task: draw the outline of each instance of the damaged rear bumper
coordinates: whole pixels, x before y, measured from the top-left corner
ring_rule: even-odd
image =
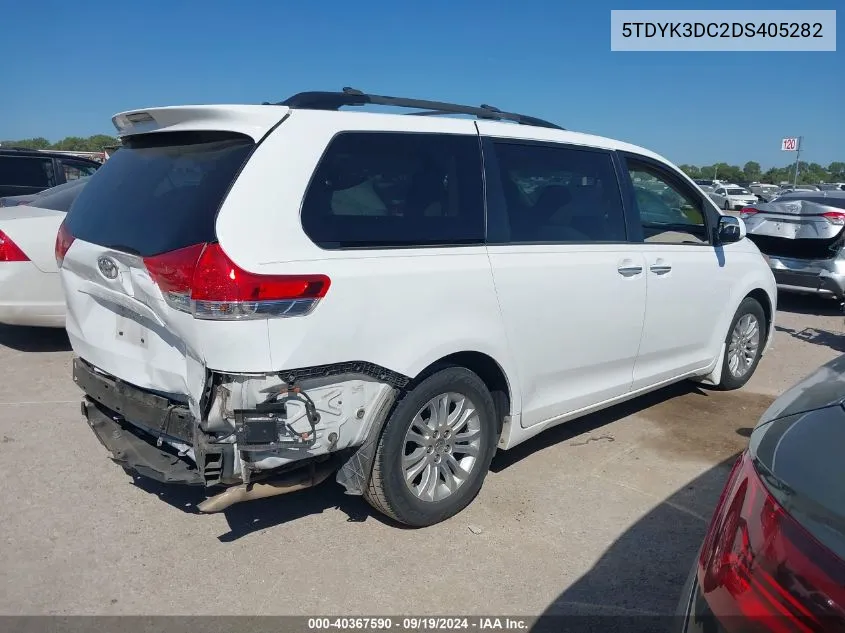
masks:
[[[382,381],[385,369],[372,376],[373,367],[363,362],[330,376],[325,370],[301,380],[286,375],[289,385],[276,375],[210,375],[206,389],[208,400],[197,407],[165,395],[141,389],[102,372],[78,357],[73,360],[73,379],[85,394],[81,409],[89,425],[115,462],[137,474],[165,483],[209,486],[243,486],[246,491],[228,491],[227,499],[243,500],[308,486],[302,482],[319,483],[329,465],[338,471],[338,482],[345,486],[348,494],[362,494],[369,478],[371,463],[381,426],[394,400],[398,386]],[[311,476],[304,478],[290,473],[310,466]],[[267,482],[262,492],[251,490],[259,482]],[[206,412],[200,420],[191,412],[198,409]]]
[[[789,291],[825,295],[842,299],[845,295],[845,261],[840,261],[839,257],[826,260],[809,260],[770,256],[766,256],[779,289]]]
[[[111,416],[89,397],[82,402],[82,412],[88,424],[100,442],[112,455],[112,460],[126,469],[131,470],[141,475],[163,483],[175,483],[191,485],[205,485],[203,477],[193,464],[170,451],[160,448],[143,437],[143,432],[139,428]]]

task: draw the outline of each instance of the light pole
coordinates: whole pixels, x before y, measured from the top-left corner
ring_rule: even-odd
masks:
[[[801,148],[803,137],[799,135],[796,150],[796,158],[795,162],[794,175],[793,188],[797,188],[797,180],[799,169],[799,161]]]

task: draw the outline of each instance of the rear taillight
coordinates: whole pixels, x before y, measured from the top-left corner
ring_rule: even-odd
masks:
[[[845,563],[820,543],[783,509],[769,493],[756,470],[747,451],[734,467],[712,521],[699,558],[698,577],[702,593],[711,610],[727,630],[790,632],[839,631],[845,627]]]
[[[0,262],[22,262],[31,261],[23,252],[4,232],[0,231]]]
[[[58,232],[55,244],[55,257],[58,268],[61,268],[63,263],[64,257],[71,246],[75,238],[70,234],[63,221]]]
[[[758,210],[750,207],[743,207],[740,212],[740,218],[745,219],[750,217],[760,212]]]
[[[197,319],[230,320],[298,316],[310,313],[329,289],[330,279],[323,275],[265,275],[248,272],[235,265],[216,242],[191,246],[143,260],[151,277],[159,287],[167,303],[175,309],[193,314]]]
[[[824,218],[828,220],[831,224],[838,225],[845,225],[845,212],[829,212],[822,214]]]

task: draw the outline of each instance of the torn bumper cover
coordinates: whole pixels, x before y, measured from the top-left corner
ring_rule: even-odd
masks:
[[[73,359],[73,379],[85,393],[81,411],[101,443],[111,452],[114,461],[127,469],[160,482],[207,486],[247,484],[270,479],[301,467],[326,462],[329,456],[340,459],[337,480],[346,487],[348,494],[362,494],[368,482],[374,451],[381,427],[396,397],[398,375],[385,378],[383,367],[372,377],[373,366],[365,363],[341,366],[342,371],[324,370],[309,373],[301,381],[290,375],[284,383],[278,374],[256,375],[233,375],[210,372],[207,387],[207,402],[202,402],[203,420],[195,418],[188,403],[136,387],[103,373],[79,358]],[[243,495],[228,495],[234,498],[251,498]],[[286,489],[276,481],[277,490]]]
[[[780,289],[793,291],[832,296],[839,299],[845,298],[845,261],[837,257],[826,260],[809,260],[772,256],[765,256]]]

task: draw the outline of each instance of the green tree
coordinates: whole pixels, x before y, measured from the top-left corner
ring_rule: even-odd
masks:
[[[4,147],[20,147],[41,150],[45,150],[50,149],[68,151],[81,151],[100,152],[106,147],[119,145],[120,143],[116,137],[102,134],[99,134],[88,137],[77,137],[75,136],[67,137],[55,143],[51,143],[47,138],[39,137],[31,139],[0,141],[0,145]]]
[[[818,163],[811,163],[803,167],[803,173],[801,174],[802,182],[806,184],[816,184],[827,181],[829,177],[827,170]]]
[[[836,161],[829,164],[827,169],[830,179],[834,181],[845,181],[845,162]]]
[[[115,137],[101,134],[91,136],[87,140],[87,144],[90,149],[88,151],[101,151],[106,147],[119,145],[119,140]]]
[[[67,137],[60,141],[53,146],[52,149],[68,151],[88,151],[87,139],[80,137]]]
[[[726,163],[718,163],[713,166],[716,174],[716,178],[720,180],[733,182],[743,180],[744,176],[742,171],[739,167],[730,165]]]
[[[743,167],[742,170],[745,180],[752,181],[759,181],[761,174],[761,167],[759,163],[754,161],[747,161]]]
[[[680,165],[680,169],[691,178],[696,179],[701,177],[700,175],[701,171],[699,167],[692,165],[684,164]]]
[[[15,141],[4,141],[0,142],[3,147],[18,147],[41,150],[50,148],[50,143],[46,138],[40,137],[30,139],[26,139]]]

